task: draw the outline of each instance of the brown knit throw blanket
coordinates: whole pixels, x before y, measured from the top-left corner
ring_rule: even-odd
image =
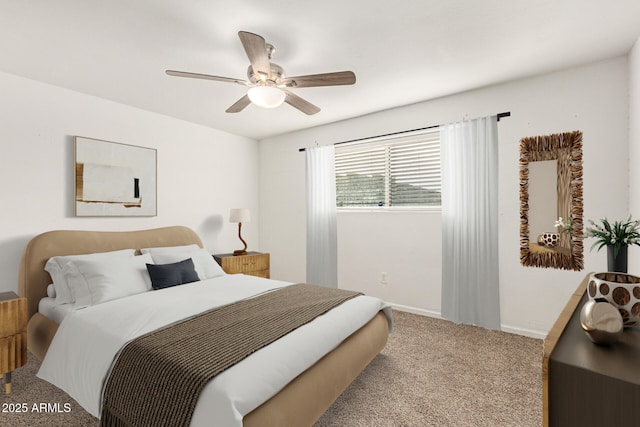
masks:
[[[104,390],[101,422],[101,426],[189,426],[200,391],[212,378],[256,351],[348,300],[360,294],[355,292],[304,284],[297,284],[211,310],[132,340],[123,349],[114,364]]]

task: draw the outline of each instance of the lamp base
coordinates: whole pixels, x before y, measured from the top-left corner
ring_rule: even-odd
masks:
[[[240,240],[243,244],[244,245],[243,249],[235,250],[233,254],[234,256],[238,256],[245,255],[248,253],[246,252],[247,246],[246,241],[242,238],[241,233],[242,224],[240,221],[238,224],[238,236]]]

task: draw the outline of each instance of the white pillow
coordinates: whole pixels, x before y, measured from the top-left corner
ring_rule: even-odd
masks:
[[[149,254],[125,258],[89,259],[74,260],[66,264],[63,272],[66,276],[75,300],[74,307],[81,308],[140,293],[145,292],[151,289],[151,281],[146,267],[147,263],[152,264],[153,260]]]
[[[201,249],[197,244],[193,244],[189,245],[165,247],[161,247],[143,248],[139,250],[143,254],[150,253],[152,256],[157,253],[179,253],[192,252]]]
[[[56,298],[56,294],[54,285],[53,284],[49,284],[47,288],[47,296],[50,298]]]
[[[166,264],[178,262],[190,258],[192,259],[197,274],[200,280],[210,279],[211,278],[221,276],[226,274],[214,259],[212,255],[205,250],[196,245],[191,245],[169,248],[147,248],[140,250],[151,255],[155,264]]]
[[[93,259],[103,259],[114,258],[133,257],[135,254],[135,249],[124,249],[115,251],[87,254],[60,256],[56,256],[49,259],[45,265],[45,269],[51,276],[55,290],[55,305],[74,302],[71,290],[65,276],[62,271],[69,262],[74,260]]]

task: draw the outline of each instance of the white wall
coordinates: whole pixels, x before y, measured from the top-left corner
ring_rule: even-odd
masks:
[[[384,212],[366,213],[353,211],[338,213],[338,279],[339,287],[355,290],[382,298],[405,310],[438,317],[440,312],[442,255],[441,250],[441,211],[425,212]],[[381,278],[385,274],[385,283]]]
[[[639,37],[629,55],[629,161],[630,203],[629,211],[635,219],[640,219],[640,39]],[[629,271],[640,276],[640,247],[632,245],[629,249]]]
[[[260,141],[260,238],[263,250],[271,252],[273,278],[295,281],[305,281],[305,232],[304,154],[297,148],[410,129],[510,111],[512,116],[499,121],[500,161],[500,245],[501,316],[504,329],[535,336],[544,336],[571,294],[588,271],[603,270],[606,266],[606,254],[585,251],[585,272],[572,272],[519,266],[518,144],[521,137],[577,130],[584,131],[584,176],[585,218],[624,217],[628,208],[628,171],[626,167],[628,152],[628,66],[626,56],[578,68],[505,84],[408,106]],[[440,313],[441,261],[441,240],[439,216],[431,213],[379,213],[368,215],[348,213],[338,214],[339,287],[361,289],[418,312]],[[379,285],[380,275],[383,271],[388,273],[388,286]]]
[[[248,207],[258,219],[258,154],[257,141],[225,133],[61,88],[6,74],[0,72],[0,204],[0,269],[2,276],[0,291],[17,291],[18,263],[27,242],[38,233],[55,229],[127,230],[151,228],[172,225],[187,225],[200,234],[207,249],[213,252],[224,252],[239,248],[241,244],[237,239],[237,225],[228,223],[228,210],[233,207]],[[158,216],[144,218],[74,218],[74,156],[73,135],[77,135],[157,149]],[[258,250],[258,222],[252,222],[242,228],[250,249]]]

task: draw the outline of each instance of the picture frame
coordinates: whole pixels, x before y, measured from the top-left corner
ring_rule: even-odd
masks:
[[[78,136],[74,136],[75,162],[75,217],[98,216],[141,216],[148,217],[157,215],[157,150],[155,149]]]

